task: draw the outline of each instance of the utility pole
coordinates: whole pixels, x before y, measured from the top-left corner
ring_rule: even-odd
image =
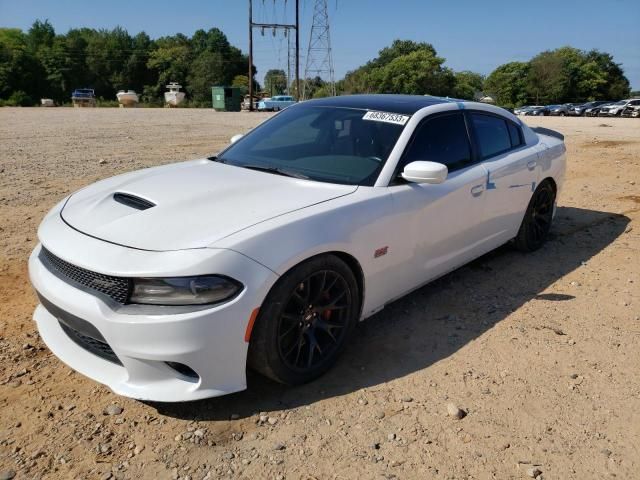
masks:
[[[296,100],[300,101],[303,97],[301,95],[300,85],[299,68],[299,0],[296,0],[295,7],[295,13],[296,35],[295,64],[296,86]]]
[[[296,42],[295,59],[297,99],[300,100],[299,57],[299,0],[295,0],[295,24],[261,23],[257,23],[253,21],[253,0],[249,0],[249,81],[250,111],[254,111],[253,100],[253,28],[260,28],[264,33],[264,29],[272,29],[275,36],[275,31],[282,29],[288,37],[291,30],[295,30],[296,34]]]
[[[249,69],[248,75],[249,81],[249,110],[252,111],[254,110],[253,99],[253,30],[252,26],[253,22],[252,5],[252,0],[249,0],[249,59],[248,61],[249,65],[248,69]]]
[[[287,69],[286,86],[287,84],[286,91],[287,95],[291,95],[291,40],[291,36],[287,34]]]
[[[307,85],[308,80],[316,76],[322,77],[327,75],[329,84],[329,90],[332,95],[336,95],[331,43],[330,38],[330,25],[328,15],[328,0],[315,0],[312,27],[311,29],[304,76],[303,99],[306,99],[309,93]]]

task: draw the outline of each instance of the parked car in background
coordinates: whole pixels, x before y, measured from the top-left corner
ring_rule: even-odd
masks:
[[[620,116],[625,117],[640,118],[640,105],[634,105],[629,104],[622,112]]]
[[[525,116],[545,116],[549,115],[549,112],[551,108],[556,106],[557,105],[554,105],[550,106],[539,106],[533,107],[525,112],[524,113]]]
[[[585,115],[587,110],[593,108],[612,103],[611,101],[592,101],[580,105],[576,105],[571,109],[569,111],[569,115],[574,116],[581,116]]]
[[[622,100],[611,104],[607,106],[603,106],[599,111],[598,116],[620,116],[623,110],[628,106],[635,106],[640,105],[640,99],[628,99]]]
[[[250,97],[247,93],[247,95],[245,95],[243,101],[241,105],[241,109],[244,110],[249,110],[250,108]],[[254,95],[253,98],[253,103],[255,109],[257,105],[261,99],[260,97]]]
[[[568,115],[569,111],[573,104],[564,104],[560,105],[557,105],[549,106],[549,112],[548,114],[552,116],[564,116]]]
[[[94,89],[88,88],[76,88],[72,93],[71,99],[74,107],[96,107],[96,99]]]
[[[607,103],[585,109],[585,116],[587,116],[594,117],[599,115],[600,109],[606,106],[613,104],[615,102],[607,102]]]
[[[545,107],[541,105],[532,105],[530,106],[525,106],[514,109],[514,114],[519,115],[525,115],[533,110],[543,108]]]
[[[568,111],[568,115],[571,116],[579,116],[582,114],[576,112],[580,111],[582,112],[582,110],[586,104],[587,105],[590,102],[584,102],[586,103],[577,104],[573,105]]]
[[[264,99],[258,103],[258,110],[265,111],[279,111],[283,109],[296,103],[294,97],[285,95],[279,95],[268,99]]]
[[[513,113],[517,115],[521,115],[525,113],[524,112],[534,107],[532,106],[521,106],[514,109]]]

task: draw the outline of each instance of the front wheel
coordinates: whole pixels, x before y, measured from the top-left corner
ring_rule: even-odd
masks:
[[[260,310],[250,341],[248,363],[253,369],[276,381],[291,385],[306,383],[325,373],[335,362],[348,340],[358,320],[360,302],[359,289],[354,274],[346,263],[334,255],[323,255],[311,259],[297,266],[281,277],[268,295]]]
[[[549,181],[544,181],[535,191],[530,201],[518,233],[514,240],[514,243],[517,249],[524,252],[531,252],[536,250],[541,247],[546,240],[551,227],[556,195],[554,188]]]

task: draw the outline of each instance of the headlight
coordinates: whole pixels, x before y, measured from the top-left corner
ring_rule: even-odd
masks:
[[[133,287],[130,302],[140,304],[167,305],[198,305],[219,303],[232,298],[242,290],[242,285],[238,282],[227,277],[214,275],[204,276],[161,278],[137,278],[133,280]]]

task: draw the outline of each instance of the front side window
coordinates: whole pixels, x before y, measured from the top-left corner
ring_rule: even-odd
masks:
[[[404,128],[402,125],[364,119],[367,110],[346,108],[311,106],[302,104],[284,110],[257,128],[221,153],[217,161],[241,167],[272,171],[323,182],[356,185],[373,185]]]
[[[512,141],[507,124],[505,120],[495,116],[477,113],[472,113],[471,117],[481,155],[483,159],[497,155],[511,149],[512,145]]]
[[[416,129],[413,140],[406,151],[401,163],[402,167],[414,161],[431,161],[446,165],[450,172],[466,167],[472,163],[472,156],[464,116],[460,113],[453,113],[428,119]]]

